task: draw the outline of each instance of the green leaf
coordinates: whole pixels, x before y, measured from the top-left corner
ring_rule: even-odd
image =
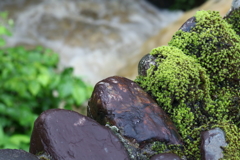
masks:
[[[2,26],[0,26],[0,35],[11,35],[10,31],[9,30],[8,31],[6,27]]]
[[[7,45],[6,44],[5,40],[2,38],[0,38],[0,47]]]
[[[13,27],[14,26],[14,22],[13,19],[9,19],[8,22],[9,25]]]
[[[37,78],[38,82],[41,84],[45,87],[47,86],[50,80],[50,76],[47,74],[40,74]]]
[[[61,98],[65,98],[70,95],[71,95],[71,94],[73,87],[71,82],[70,81],[66,81],[61,84],[60,85],[58,88],[58,91]]]
[[[4,135],[3,128],[0,124],[0,142],[4,139]]]
[[[77,105],[81,105],[86,99],[86,96],[85,89],[79,86],[76,86],[75,84],[75,86],[72,93],[73,97],[77,104]]]
[[[8,16],[8,12],[6,11],[4,12],[0,12],[0,17],[3,17],[1,18],[6,19]]]
[[[30,137],[26,135],[18,134],[14,134],[16,135],[11,136],[9,140],[11,140],[9,141],[18,146],[22,143],[30,143]]]
[[[69,68],[65,68],[62,73],[64,75],[72,75],[73,71],[73,68],[71,67],[67,67]]]
[[[28,88],[32,95],[35,96],[37,95],[41,87],[40,88],[40,84],[35,81],[31,81],[29,84]]]

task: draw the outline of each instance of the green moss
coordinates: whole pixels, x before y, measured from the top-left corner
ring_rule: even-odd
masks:
[[[167,145],[164,143],[162,143],[157,141],[155,142],[154,142],[152,146],[152,150],[158,153],[158,154],[161,153],[174,153],[180,156],[181,157],[185,156],[184,155],[184,154],[182,146],[176,145]]]
[[[159,105],[163,108],[173,121],[177,128],[185,143],[183,152],[180,150],[173,150],[167,146],[154,147],[161,152],[166,152],[166,148],[171,152],[176,153],[181,156],[185,156],[189,159],[200,159],[200,136],[201,132],[217,127],[221,128],[225,131],[228,144],[224,149],[224,159],[236,159],[240,157],[240,139],[239,132],[240,124],[239,120],[240,116],[240,94],[239,92],[240,86],[239,82],[240,78],[240,38],[232,28],[234,25],[228,23],[220,17],[219,13],[214,11],[199,11],[196,15],[196,25],[192,28],[190,32],[177,31],[170,42],[168,46],[159,47],[152,50],[150,54],[155,57],[156,65],[152,65],[147,71],[147,76],[138,76],[135,81],[156,100]]]
[[[240,8],[236,9],[232,11],[224,18],[228,23],[232,25],[232,27],[236,32],[239,36],[240,34],[240,16],[239,18],[240,12]]]
[[[165,46],[161,46],[163,47],[155,48],[149,53],[155,57],[156,57],[156,66],[152,65],[148,71],[146,77],[138,76],[135,81],[144,89],[152,95],[157,101],[160,106],[163,106],[163,108],[171,117],[179,130],[181,130],[184,134],[186,127],[191,128],[195,126],[194,122],[195,123],[206,123],[207,119],[208,118],[201,113],[206,108],[210,109],[212,107],[210,105],[206,106],[206,102],[211,101],[209,94],[209,84],[210,84],[208,76],[206,73],[204,68],[200,66],[195,59],[191,57],[186,55],[180,50],[175,47]],[[203,116],[195,117],[193,113],[200,113]]]
[[[239,102],[239,92],[240,68],[239,70],[240,62],[240,38],[233,29],[238,30],[239,24],[237,17],[239,17],[239,10],[234,10],[226,20],[222,19],[218,12],[214,11],[198,11],[195,16],[196,18],[196,26],[192,28],[190,32],[185,32],[180,30],[174,35],[172,39],[169,43],[170,46],[174,46],[182,50],[186,54],[191,56],[197,59],[201,66],[205,68],[207,73],[210,78],[210,95],[212,99],[216,105],[220,106],[218,110],[222,113],[229,113],[231,118],[233,118],[235,123],[239,123],[239,115],[240,111]],[[222,118],[221,117],[225,115],[219,113],[216,117]],[[225,22],[229,20],[229,23]],[[216,110],[211,110],[214,112]]]
[[[48,153],[44,152],[39,152],[36,156],[39,158],[37,159],[44,160],[52,160],[52,158]]]
[[[156,97],[159,104],[162,104],[169,107],[173,105],[173,103],[177,103],[182,106],[185,106],[186,100],[194,102],[197,100],[203,99],[208,94],[209,90],[209,79],[205,72],[205,69],[198,64],[195,59],[188,56],[184,55],[182,51],[175,47],[163,46],[162,47],[156,48],[151,51],[150,54],[157,58],[156,61],[157,66],[152,65],[147,72],[147,76],[143,77],[139,76],[136,80],[146,90],[151,92],[152,96]]]
[[[170,46],[174,46],[182,50],[186,54],[191,56],[197,58],[202,67],[206,68],[209,75],[210,75],[212,90],[215,90],[215,87],[221,86],[235,85],[239,85],[238,81],[240,74],[239,65],[240,67],[240,37],[236,35],[236,32],[231,28],[232,26],[222,19],[218,12],[214,11],[198,11],[195,16],[196,18],[196,26],[192,28],[190,32],[185,32],[180,30],[176,32],[172,39],[169,43]]]

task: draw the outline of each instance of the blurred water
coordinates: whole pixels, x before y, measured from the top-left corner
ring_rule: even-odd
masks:
[[[159,10],[143,0],[55,0],[0,0],[0,10],[7,9],[15,19],[15,27],[13,31],[14,36],[7,39],[9,47],[20,44],[25,45],[41,45],[52,49],[60,54],[60,59],[59,69],[68,66],[72,66],[75,70],[75,74],[81,76],[92,85],[106,77],[118,74],[118,70],[122,69],[128,63],[139,53],[139,49],[144,42],[158,32],[163,28],[180,17],[183,12],[177,11]]]

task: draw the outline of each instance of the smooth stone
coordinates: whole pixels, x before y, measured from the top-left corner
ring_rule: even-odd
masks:
[[[158,154],[152,157],[150,160],[181,160],[181,158],[177,155],[173,153],[160,153],[162,154]]]
[[[128,154],[124,147],[117,137],[113,133],[109,128],[100,125],[95,121],[90,118],[73,111],[60,109],[52,109],[44,112],[38,117],[34,124],[34,128],[32,134],[30,144],[30,152],[34,154],[45,153],[51,157],[56,160],[69,160],[67,159],[76,160],[111,160],[115,159],[128,160]]]
[[[181,30],[185,32],[190,32],[191,28],[195,27],[196,23],[196,18],[194,17],[189,18],[182,26],[181,26],[179,30]]]
[[[149,54],[145,55],[139,62],[138,67],[138,74],[142,76],[146,76],[147,75],[147,71],[151,66],[152,65],[156,65],[155,59],[156,59],[155,57]]]
[[[177,131],[172,121],[167,115],[147,93],[142,89],[134,82],[128,79],[123,77],[114,76],[108,78],[101,81],[96,84],[92,95],[89,101],[88,106],[88,116],[94,119],[98,122],[103,125],[108,124],[111,126],[115,126],[119,129],[121,134],[132,142],[140,144],[140,147],[143,146],[149,142],[156,141],[166,142],[168,144],[182,144],[180,136]]]
[[[201,133],[201,150],[202,160],[218,160],[221,158],[223,158],[223,150],[220,148],[227,146],[226,140],[225,139],[225,135],[224,130],[223,132],[220,128],[216,128],[208,131],[205,131]]]
[[[15,149],[0,149],[0,160],[39,160],[36,156],[30,153],[23,150]]]

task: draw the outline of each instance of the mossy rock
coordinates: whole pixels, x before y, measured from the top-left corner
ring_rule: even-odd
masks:
[[[200,112],[205,106],[205,102],[210,100],[209,93],[209,86],[210,82],[205,70],[201,65],[197,63],[196,59],[186,55],[179,49],[175,47],[165,46],[161,46],[163,47],[155,48],[149,53],[156,58],[156,65],[152,65],[147,71],[147,76],[138,76],[135,81],[153,97],[154,97],[160,106],[163,106],[163,109],[169,113],[173,119],[174,122],[180,124],[183,118],[185,123],[184,127],[179,125],[177,129],[183,128],[186,126],[195,126],[191,123],[194,118],[193,112]],[[206,116],[198,117],[198,123],[206,123]],[[182,115],[188,115],[184,118],[182,116]],[[187,120],[190,123],[186,123]]]
[[[238,159],[240,156],[240,124],[239,120],[240,116],[240,96],[239,92],[240,86],[239,82],[240,78],[240,38],[237,34],[233,24],[226,19],[221,18],[218,12],[212,11],[198,11],[195,17],[196,24],[187,32],[180,30],[174,35],[168,46],[164,46],[153,49],[150,53],[154,57],[155,65],[151,65],[147,72],[146,76],[142,75],[137,77],[135,81],[146,91],[150,94],[167,113],[172,119],[184,140],[185,144],[182,149],[171,146],[159,146],[159,152],[164,152],[167,150],[170,152],[176,153],[181,156],[185,156],[189,159],[200,159],[200,136],[201,132],[218,127],[224,130],[228,146],[224,148],[224,159]],[[158,148],[156,145],[154,148]]]
[[[218,12],[214,11],[198,11],[195,16],[196,20],[196,25],[189,32],[185,32],[181,30],[177,31],[169,43],[170,46],[174,46],[182,50],[186,54],[198,59],[199,63],[205,68],[207,69],[207,73],[210,75],[211,81],[215,85],[212,85],[212,89],[218,86],[222,87],[239,85],[240,69],[239,70],[240,62],[240,37],[236,33],[230,24],[229,24],[222,18]]]
[[[185,54],[197,59],[201,66],[205,68],[207,73],[210,78],[210,95],[215,104],[221,107],[222,112],[227,112],[235,120],[233,121],[239,125],[240,108],[239,104],[240,100],[239,92],[240,80],[240,37],[236,33],[233,26],[237,26],[238,21],[235,22],[236,18],[235,12],[238,13],[238,10],[234,10],[232,14],[233,16],[225,20],[220,16],[218,12],[214,11],[198,11],[195,16],[196,22],[195,26],[191,28],[190,32],[185,32],[181,30],[177,31],[169,43],[170,46],[174,46],[182,50]],[[236,25],[229,24],[226,20],[230,21],[235,24]],[[222,114],[217,117],[223,116]],[[235,18],[232,17],[235,15]]]

